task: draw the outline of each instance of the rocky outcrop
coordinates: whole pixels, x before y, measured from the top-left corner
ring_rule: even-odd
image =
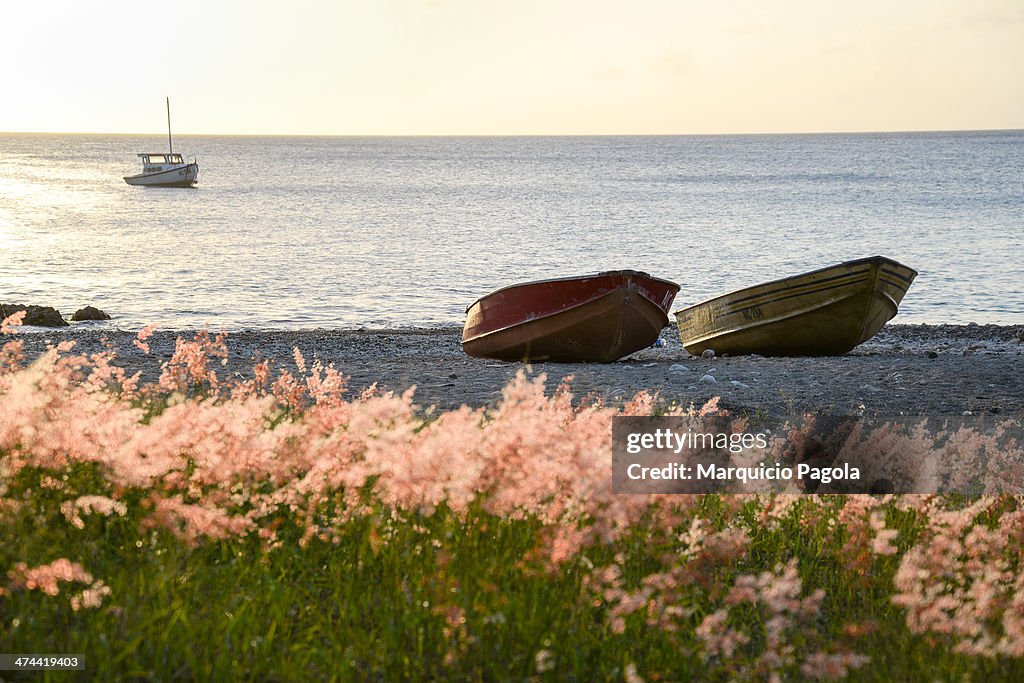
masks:
[[[22,325],[49,327],[58,327],[69,326],[68,322],[64,319],[56,308],[42,306],[14,304],[0,304],[0,320],[20,311],[27,312],[22,321]]]
[[[87,306],[76,311],[70,320],[74,321],[103,320],[108,320],[112,318],[103,311],[92,306]]]

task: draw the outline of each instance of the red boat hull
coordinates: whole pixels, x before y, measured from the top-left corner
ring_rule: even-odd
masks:
[[[668,311],[679,289],[679,285],[635,271],[612,271],[593,275],[528,282],[500,289],[476,301],[468,308],[463,337],[463,348],[470,356],[515,361],[610,362],[652,345],[668,322]]]

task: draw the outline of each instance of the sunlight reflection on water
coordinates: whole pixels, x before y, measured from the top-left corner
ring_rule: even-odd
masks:
[[[136,152],[164,146],[160,137],[0,135],[0,300],[58,306],[65,314],[90,303],[112,312],[115,326],[329,328],[366,326],[460,324],[467,304],[495,288],[519,281],[621,268],[641,269],[682,284],[676,308],[745,286],[855,258],[883,253],[919,270],[897,322],[1024,322],[1021,215],[1024,204],[1024,133],[1018,132],[930,134],[551,138],[257,138],[182,136],[175,148],[200,162],[199,187],[190,191],[127,187],[120,177],[138,172]]]

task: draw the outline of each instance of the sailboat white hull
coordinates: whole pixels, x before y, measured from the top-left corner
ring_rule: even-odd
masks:
[[[191,163],[156,172],[146,173],[124,177],[124,181],[129,185],[138,186],[177,187],[192,187],[197,183],[199,168],[197,163]]]

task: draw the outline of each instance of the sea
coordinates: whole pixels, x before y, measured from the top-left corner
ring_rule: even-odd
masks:
[[[853,259],[882,254],[920,271],[894,322],[1024,324],[1024,131],[849,134],[579,137],[291,137],[175,136],[174,150],[200,163],[199,185],[192,190],[129,187],[121,178],[141,171],[138,152],[165,152],[164,136],[0,134],[0,302],[54,306],[66,315],[90,303],[113,315],[109,328],[132,329],[151,324],[167,329],[344,329],[462,325],[466,307],[483,294],[516,282],[618,269],[637,269],[681,284],[674,310],[736,289]]]

